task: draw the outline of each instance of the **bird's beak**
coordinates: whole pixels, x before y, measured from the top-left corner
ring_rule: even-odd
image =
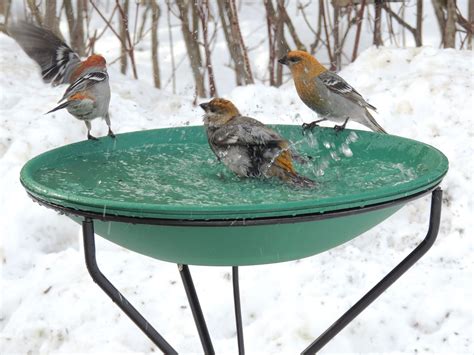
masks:
[[[199,106],[206,112],[208,112],[209,107],[209,103],[201,103]]]
[[[286,55],[284,56],[278,60],[279,63],[283,65],[288,65],[288,58]]]

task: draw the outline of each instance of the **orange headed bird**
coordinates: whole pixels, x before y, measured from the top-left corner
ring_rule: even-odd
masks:
[[[368,109],[376,111],[375,107],[366,102],[364,98],[351,86],[343,79],[336,74],[328,70],[313,57],[309,53],[302,51],[290,51],[287,55],[279,59],[279,63],[288,66],[292,74],[298,95],[307,106],[317,113],[320,119],[305,125],[304,123],[303,128],[312,130],[319,122],[329,120],[341,124],[334,127],[337,131],[344,129],[349,119],[359,123],[377,132],[387,133],[380,125],[379,125],[371,114]]]
[[[205,112],[203,119],[210,147],[220,161],[238,176],[245,177],[275,177],[298,186],[312,187],[316,184],[310,179],[298,175],[293,166],[294,157],[288,142],[276,132],[253,118],[242,116],[232,102],[218,97],[208,102],[200,105]]]

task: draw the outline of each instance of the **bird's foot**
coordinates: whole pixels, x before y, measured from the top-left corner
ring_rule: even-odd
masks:
[[[97,137],[93,136],[92,135],[88,133],[87,137],[89,141],[90,140],[94,140],[96,141],[99,139]]]
[[[336,133],[338,133],[344,130],[346,126],[346,125],[348,122],[349,118],[346,118],[343,124],[341,125],[335,125],[334,127],[334,131],[335,129]]]
[[[116,137],[112,130],[109,128],[108,132],[108,136],[110,136],[112,138],[116,138]]]
[[[314,129],[314,128],[318,126],[318,121],[312,121],[314,122],[307,123],[303,123],[302,128],[304,134],[307,131],[311,131],[311,133]]]

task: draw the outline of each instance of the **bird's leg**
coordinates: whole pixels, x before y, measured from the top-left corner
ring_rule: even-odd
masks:
[[[86,120],[84,121],[85,123],[88,131],[87,134],[87,138],[90,140],[97,140],[99,139],[95,137],[90,134],[91,129],[91,125],[90,121]]]
[[[347,123],[349,119],[350,118],[346,118],[343,124],[341,125],[336,125],[334,126],[334,130],[337,132],[339,132],[345,129]]]
[[[303,123],[302,127],[303,131],[304,131],[308,130],[313,131],[313,130],[318,124],[318,123],[328,120],[325,118],[308,123]]]
[[[109,136],[113,138],[115,138],[115,135],[111,129],[111,123],[109,113],[107,113],[105,117],[106,124],[108,125],[108,136]]]

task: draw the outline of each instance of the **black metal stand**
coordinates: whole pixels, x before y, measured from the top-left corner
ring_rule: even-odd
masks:
[[[240,301],[239,282],[238,269],[237,265],[232,267],[233,290],[234,300],[234,304],[236,323],[237,336],[238,344],[238,349],[239,355],[245,355],[244,343],[243,330],[242,324],[241,309]]]
[[[163,353],[173,355],[177,355],[178,353],[147,321],[128,301],[112,284],[101,272],[96,262],[94,232],[93,221],[87,217],[83,222],[83,232],[85,259],[87,268],[92,278],[102,289],[122,310],[150,339],[155,344],[156,344]]]
[[[429,228],[426,236],[422,242],[399,264],[390,272],[375,286],[334,323],[301,353],[304,355],[314,354],[322,348],[331,340],[346,326],[364,310],[369,305],[376,299],[401,276],[417,262],[431,247],[435,242],[439,229],[441,213],[442,197],[442,190],[438,188],[433,191],[432,195],[430,217]]]
[[[436,240],[440,223],[442,199],[442,192],[441,188],[436,188],[432,193],[429,229],[426,236],[422,242],[399,264],[322,334],[300,354],[306,355],[314,354],[321,349],[400,277],[408,270],[429,250]],[[93,221],[87,216],[83,223],[84,246],[86,263],[89,272],[93,279],[101,288],[165,354],[178,354],[166,341],[107,279],[100,271],[96,262]],[[215,354],[214,350],[189,270],[188,265],[178,265],[181,276],[203,348],[205,354]],[[239,355],[245,355],[239,290],[238,267],[234,266],[232,271],[234,302],[238,347]]]
[[[198,298],[191,276],[188,265],[183,265],[179,264],[178,267],[192,312],[204,352],[207,355],[213,355],[215,354],[208,330],[206,324],[200,305]]]

